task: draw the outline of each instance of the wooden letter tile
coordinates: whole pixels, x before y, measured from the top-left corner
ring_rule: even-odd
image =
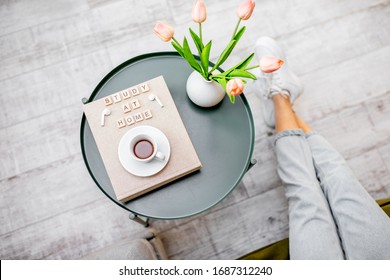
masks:
[[[131,125],[135,123],[135,122],[132,116],[129,116],[125,118],[127,125]]]
[[[143,116],[142,113],[138,113],[133,116],[133,117],[136,122],[139,122],[143,120]]]
[[[152,118],[153,116],[151,112],[151,110],[146,110],[148,111],[143,112],[145,120]]]
[[[104,102],[106,106],[113,104],[113,101],[111,96],[108,96],[104,98]]]
[[[133,87],[131,88],[130,89],[130,90],[133,96],[134,95],[135,96],[140,94],[140,92],[137,87]]]
[[[127,113],[131,111],[132,109],[130,104],[128,103],[124,103],[126,104],[123,104],[122,108],[124,113]]]
[[[135,99],[131,101],[131,105],[133,109],[136,109],[141,107],[140,103],[138,99]]]
[[[116,93],[112,95],[113,102],[116,103],[120,102],[122,100],[121,97],[120,93]]]
[[[127,90],[123,90],[121,93],[124,100],[130,98],[131,97],[131,93]]]
[[[145,84],[141,84],[140,87],[142,92],[148,92],[149,91],[149,87],[147,83],[143,83]]]
[[[118,128],[122,128],[126,126],[126,123],[124,119],[121,119],[117,120],[117,122]]]

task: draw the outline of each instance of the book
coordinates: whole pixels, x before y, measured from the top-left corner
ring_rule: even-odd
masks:
[[[163,77],[158,77],[129,87],[84,105],[83,109],[116,196],[119,201],[126,202],[184,176],[200,169],[202,165]],[[129,160],[131,166],[126,166],[127,156],[127,136],[138,129],[145,126],[153,128],[163,133],[168,141],[170,150],[163,168],[155,174],[143,176],[137,173],[150,169],[150,163],[136,163],[138,172],[133,172],[133,162]]]

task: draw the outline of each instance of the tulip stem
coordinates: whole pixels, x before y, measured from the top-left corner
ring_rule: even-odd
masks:
[[[233,40],[235,36],[241,21],[241,18],[239,18],[234,31],[232,36],[232,40]]]
[[[177,41],[175,37],[172,37],[172,40],[181,47],[181,44]]]
[[[199,25],[199,35],[201,43],[203,43],[202,36],[202,26],[200,22]]]
[[[245,71],[255,69],[255,68],[259,68],[260,66],[261,65],[258,65],[254,66],[247,68],[244,69]]]

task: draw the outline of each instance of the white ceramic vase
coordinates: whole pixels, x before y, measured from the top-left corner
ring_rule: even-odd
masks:
[[[191,101],[197,105],[203,107],[211,107],[216,105],[224,99],[225,93],[224,89],[221,85],[214,81],[208,81],[203,78],[197,71],[193,71],[190,75],[187,80],[186,87],[187,93]]]

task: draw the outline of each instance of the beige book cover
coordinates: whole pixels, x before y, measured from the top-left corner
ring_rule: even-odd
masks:
[[[200,169],[202,166],[189,136],[163,77],[155,78],[111,94],[111,95],[94,101],[84,105],[83,109],[114,190],[118,200],[125,202],[164,185],[174,180]],[[146,171],[150,168],[150,163],[137,163],[133,166],[128,167],[123,165],[123,157],[128,156],[123,154],[123,142],[134,129],[142,126],[150,126],[159,130],[165,135],[169,143],[170,153],[164,167],[154,175],[142,176],[136,173]],[[117,151],[122,138],[122,150]],[[135,168],[137,172],[132,172],[131,168]],[[121,153],[122,159],[118,154]]]

